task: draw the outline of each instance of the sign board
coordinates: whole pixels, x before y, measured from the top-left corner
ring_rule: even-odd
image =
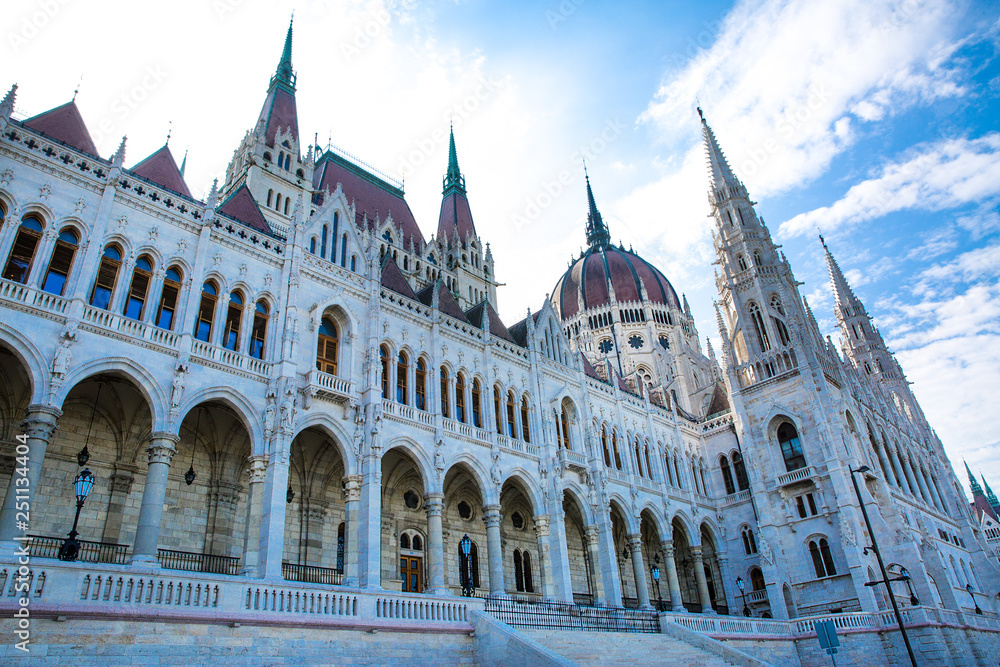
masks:
[[[815,628],[821,649],[836,649],[840,644],[835,624],[833,620],[828,620],[815,623]]]

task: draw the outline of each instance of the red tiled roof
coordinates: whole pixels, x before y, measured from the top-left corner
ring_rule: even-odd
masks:
[[[186,185],[168,146],[164,146],[128,170],[143,178],[180,194],[191,197],[190,191]]]
[[[482,328],[484,313],[488,312],[489,316],[489,331],[492,336],[498,337],[516,344],[513,338],[502,322],[499,316],[488,301],[484,301],[465,312],[467,320],[475,327]]]
[[[260,231],[271,234],[271,230],[247,186],[244,184],[219,208],[219,212]]]
[[[460,193],[453,191],[443,198],[441,206],[437,231],[437,239],[446,241],[451,239],[457,227],[459,239],[463,240],[468,236],[477,236],[468,199]]]
[[[390,254],[387,252],[383,259],[381,274],[381,285],[386,288],[414,300],[418,300],[416,295],[413,291],[405,277]]]
[[[267,96],[258,119],[258,126],[262,119],[265,123],[265,144],[270,147],[275,147],[275,138],[279,127],[286,131],[290,131],[293,137],[298,141],[297,113],[295,96],[280,86],[274,86]]]
[[[321,191],[327,188],[332,194],[340,183],[347,199],[353,202],[356,208],[356,224],[360,229],[366,215],[368,220],[368,229],[373,231],[376,217],[382,220],[391,215],[395,226],[401,238],[394,239],[397,243],[408,249],[411,237],[416,247],[421,247],[424,242],[423,236],[401,191],[336,154],[327,151],[320,159],[314,173],[314,189]]]
[[[438,279],[432,284],[427,286],[418,293],[417,298],[424,304],[428,306],[432,305],[433,291],[437,288],[439,296],[438,299],[439,302],[438,307],[440,312],[462,322],[468,323],[466,316],[449,290],[446,289],[442,280]]]
[[[601,380],[594,367],[589,361],[586,356],[586,355],[580,352],[580,357],[582,360],[585,374],[589,377],[599,380]]]
[[[58,140],[80,151],[95,157],[99,157],[97,149],[75,102],[75,100],[25,120],[22,125]]]
[[[723,388],[718,384],[716,384],[711,402],[706,416],[709,415],[713,415],[727,410],[731,407],[727,396]]]

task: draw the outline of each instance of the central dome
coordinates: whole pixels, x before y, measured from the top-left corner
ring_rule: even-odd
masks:
[[[580,312],[616,303],[635,302],[649,302],[663,305],[669,308],[682,308],[676,292],[664,275],[652,265],[634,253],[611,245],[597,245],[590,248],[574,262],[556,284],[552,294],[553,305],[563,321],[574,317]]]

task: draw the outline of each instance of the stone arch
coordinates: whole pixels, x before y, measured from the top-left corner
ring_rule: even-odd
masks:
[[[667,539],[668,533],[660,515],[656,508],[651,501],[647,501],[639,511],[640,525],[641,528],[641,519],[646,518],[655,529],[658,535],[658,542]]]
[[[565,483],[560,491],[564,499],[568,495],[572,502],[576,504],[586,525],[594,525],[596,521],[592,507],[589,503],[585,501],[587,494],[577,482],[574,481]]]
[[[297,422],[295,436],[308,429],[315,428],[324,433],[333,443],[344,462],[345,475],[352,475],[357,474],[357,461],[347,444],[352,442],[353,438],[341,424],[340,420],[336,420],[328,414],[313,411]]]
[[[0,344],[14,356],[25,368],[30,390],[30,397],[29,404],[41,404],[47,402],[50,376],[48,364],[41,352],[31,340],[6,323],[0,322]]]
[[[798,613],[797,608],[790,588],[787,582],[782,585],[782,593],[788,616],[791,619],[798,618]]]
[[[622,515],[624,521],[627,534],[632,534],[638,532],[638,526],[635,514],[631,509],[631,504],[626,502],[622,496],[616,492],[612,492],[609,503],[609,511],[614,512],[616,508],[618,512]]]
[[[682,532],[682,537],[686,538],[690,544],[695,545],[700,544],[700,533],[696,535],[693,529],[693,524],[683,511],[677,511],[671,518],[671,537],[675,540],[674,533],[679,526]],[[697,536],[698,542],[694,541]]]
[[[144,397],[151,412],[153,432],[169,430],[166,423],[168,415],[166,395],[159,383],[150,372],[130,358],[120,357],[107,357],[87,362],[68,374],[63,384],[54,397],[53,405],[62,405],[72,388],[91,377],[102,374],[114,375],[125,378],[135,384]]]
[[[548,510],[541,497],[540,487],[532,481],[530,474],[523,467],[517,467],[508,472],[501,485],[501,489],[509,482],[517,484],[521,487],[521,492],[527,497],[534,515],[547,514]]]
[[[57,217],[54,211],[46,204],[42,202],[37,201],[26,203],[18,209],[13,207],[8,214],[14,215],[13,211],[17,210],[17,224],[20,225],[22,220],[27,216],[33,214],[37,215],[42,218],[42,221],[46,229],[53,224]]]
[[[453,470],[457,468],[466,473],[477,487],[483,501],[483,505],[499,505],[499,491],[497,485],[493,484],[489,474],[484,468],[480,461],[468,453],[462,453],[451,461],[447,467],[444,476],[445,480]]]
[[[221,386],[213,386],[196,392],[186,397],[179,409],[178,424],[182,422],[189,412],[200,404],[213,401],[221,403],[233,411],[246,430],[251,442],[251,455],[259,455],[267,453],[263,433],[263,426],[256,408],[245,396],[229,387]]]
[[[423,450],[422,446],[410,438],[404,436],[396,438],[385,445],[381,459],[383,463],[391,452],[397,450],[412,463],[421,479],[422,487],[425,493],[435,489],[431,485],[436,483],[436,472],[431,462]],[[388,483],[383,480],[383,491]]]

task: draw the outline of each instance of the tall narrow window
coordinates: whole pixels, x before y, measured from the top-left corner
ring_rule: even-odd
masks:
[[[339,347],[339,334],[337,326],[331,319],[324,317],[319,328],[316,368],[321,372],[337,375]]]
[[[472,389],[472,401],[473,423],[477,428],[483,428],[482,411],[482,389],[480,381],[478,379],[474,379]]]
[[[40,219],[35,216],[31,215],[24,218],[19,228],[2,276],[5,279],[24,284],[27,280],[33,258],[41,239],[43,227]]]
[[[340,263],[342,267],[346,267],[347,241],[347,233],[343,233],[341,241],[341,256]]]
[[[527,395],[523,395],[521,402],[521,409],[522,439],[527,443],[531,443],[529,420],[529,416],[528,399]]]
[[[132,319],[141,320],[143,312],[152,271],[152,265],[149,256],[141,256],[136,262],[123,315]]]
[[[503,425],[504,423],[503,418],[502,399],[500,389],[498,386],[494,386],[494,393],[495,421],[497,433],[503,434]]]
[[[267,305],[263,300],[259,300],[256,304],[253,319],[249,352],[250,356],[260,359],[264,359],[264,351],[269,310]]]
[[[400,352],[397,359],[396,390],[396,401],[401,404],[408,404],[408,394],[407,390],[408,372],[408,358],[405,352]]]
[[[643,444],[643,448],[646,464],[647,475],[650,479],[654,478],[651,465],[649,453],[649,449],[648,445]]]
[[[442,415],[445,417],[450,417],[449,386],[449,373],[446,367],[441,367],[440,374],[440,396]]]
[[[570,431],[569,424],[569,418],[567,409],[564,404],[560,409],[561,426],[562,434],[562,446],[567,449],[571,449]]]
[[[227,349],[235,351],[238,349],[241,330],[241,323],[243,314],[244,302],[242,294],[238,291],[233,291],[230,296],[227,312],[224,331],[223,346]]]
[[[742,456],[739,452],[733,452],[732,457],[732,462],[738,490],[745,490],[749,488],[749,483],[744,462]]]
[[[204,283],[199,308],[195,332],[195,338],[203,341],[208,342],[211,338],[215,309],[218,297],[218,289],[214,281],[209,280]]]
[[[820,553],[823,561],[827,576],[834,576],[836,572],[828,541],[823,537],[819,542]]]
[[[614,431],[612,431],[612,443],[615,462],[615,466],[618,471],[622,471],[622,462],[619,450],[618,444],[617,433]]]
[[[107,246],[104,250],[90,300],[91,305],[98,308],[106,309],[110,303],[115,286],[119,269],[121,264],[121,249],[116,245],[112,244]]]
[[[794,426],[788,422],[784,422],[778,427],[777,436],[787,471],[790,471],[805,467],[806,464],[797,432]]]
[[[524,583],[524,590],[527,592],[534,592],[534,590],[532,578],[530,553],[526,550],[522,552],[522,564]]]
[[[182,276],[180,270],[176,267],[171,267],[166,270],[160,301],[156,318],[156,326],[165,329],[170,330],[172,327],[177,304]]]
[[[330,261],[335,264],[337,260],[337,244],[339,221],[339,213],[335,211],[334,215],[332,232],[331,237],[331,254]]]
[[[320,254],[321,258],[326,258],[326,253],[328,234],[328,229],[327,225],[323,225],[322,227],[320,239]]]
[[[611,458],[608,443],[607,433],[606,429],[602,424],[601,433],[601,440],[604,457],[605,467],[610,468],[611,466]]]
[[[341,522],[338,527],[337,548],[337,553],[336,570],[342,574],[344,571],[345,543],[345,522]]]
[[[730,464],[728,458],[723,455],[720,459],[720,468],[724,483],[725,490],[727,495],[735,493],[735,487],[732,476]]]
[[[522,565],[522,559],[520,550],[515,549],[513,553],[513,563],[515,575],[515,586],[517,591],[522,592],[524,591],[524,587]]]
[[[463,373],[459,372],[456,378],[456,402],[456,417],[461,423],[466,423],[466,404],[465,395],[466,383]]]
[[[390,360],[387,347],[383,344],[380,348],[381,377],[382,399],[388,399],[390,390],[389,381],[389,366]]]
[[[426,411],[426,364],[422,358],[418,358],[416,363],[415,372],[415,406],[421,410]]]
[[[76,232],[67,228],[60,233],[55,245],[45,277],[42,284],[42,289],[47,292],[58,295],[62,295],[68,275],[71,269],[74,257],[78,247],[78,238]]]
[[[764,321],[759,308],[756,303],[751,302],[748,307],[761,347],[762,351],[769,351],[771,346]]]
[[[642,466],[642,458],[640,454],[640,450],[638,440],[635,441],[634,448],[634,453],[636,462],[637,474],[641,477],[645,476]]]
[[[509,391],[507,397],[507,424],[508,436],[511,438],[517,438],[517,432],[515,412],[516,409],[513,391]]]

